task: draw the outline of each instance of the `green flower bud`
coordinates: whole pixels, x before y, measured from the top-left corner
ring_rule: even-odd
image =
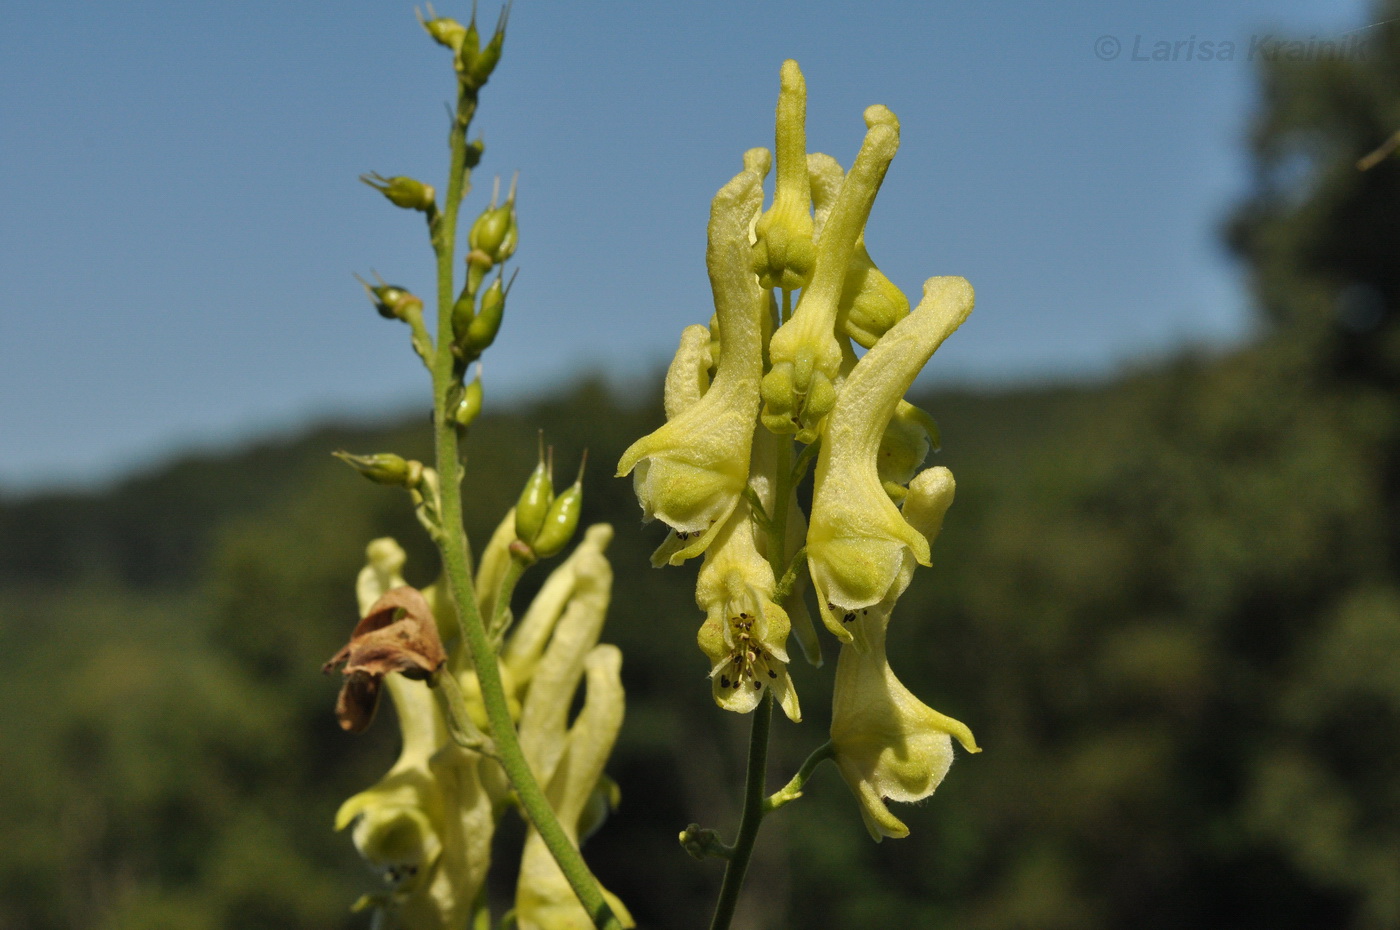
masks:
[[[406,460],[394,453],[383,453],[367,455],[355,455],[340,449],[332,454],[345,462],[375,483],[394,486],[413,487],[417,485],[422,475],[422,466],[420,462]]]
[[[423,310],[423,301],[405,289],[396,286],[385,284],[381,279],[377,285],[372,285],[357,276],[357,279],[365,289],[379,314],[386,319],[398,319],[409,323],[414,317],[420,318]]]
[[[475,168],[479,165],[484,153],[484,139],[478,135],[477,139],[468,143],[465,148],[465,167],[470,170]]]
[[[462,396],[453,411],[453,421],[458,428],[463,430],[469,427],[479,414],[481,410],[483,401],[483,392],[481,380],[481,368],[478,364],[476,377],[470,383],[466,384]]]
[[[497,206],[499,191],[499,178],[497,180],[491,203],[479,216],[469,231],[468,242],[471,249],[482,253],[494,263],[504,262],[514,251],[518,234],[512,235],[516,221],[515,199],[516,193],[516,179],[512,180],[510,192],[505,202]]]
[[[492,37],[484,48],[480,47],[475,18],[475,10],[457,54],[456,68],[463,85],[473,92],[484,85],[499,62],[502,53],[506,26],[509,14],[509,3],[501,11]]]
[[[424,18],[422,12],[416,11],[419,22],[432,38],[439,44],[456,52],[460,49],[467,34],[467,29],[454,19],[437,16],[431,4],[426,4],[428,19]]]
[[[492,344],[501,326],[508,287],[503,289],[501,276],[498,275],[482,296],[480,308],[466,328],[461,342],[464,358],[475,358]]]
[[[576,530],[580,517],[583,495],[581,483],[587,459],[586,450],[575,482],[551,503],[539,533],[531,546],[539,558],[548,558],[560,552],[568,543]]]
[[[397,176],[386,178],[375,172],[359,176],[362,182],[382,193],[390,202],[402,208],[427,212],[435,209],[435,192],[433,187],[409,177]]]
[[[471,286],[470,264],[468,280],[464,285],[453,305],[451,316],[451,322],[454,346],[460,347],[465,341],[467,331],[476,313],[475,306],[474,291]]]
[[[527,544],[533,544],[540,533],[554,499],[551,471],[546,462],[541,433],[538,465],[529,477],[516,505],[516,537]]]

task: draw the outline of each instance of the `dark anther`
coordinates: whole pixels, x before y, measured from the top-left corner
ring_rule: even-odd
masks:
[[[776,678],[777,676],[775,670],[769,668],[768,673],[769,678]]]

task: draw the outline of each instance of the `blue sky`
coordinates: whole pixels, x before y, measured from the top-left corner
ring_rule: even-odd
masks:
[[[744,148],[770,144],[779,63],[799,59],[809,87],[809,146],[849,163],[863,133],[862,108],[884,102],[902,118],[902,145],[867,230],[871,255],[910,295],[932,274],[964,274],[977,288],[978,310],[931,365],[928,377],[983,382],[1102,374],[1185,343],[1221,344],[1247,335],[1251,311],[1239,271],[1219,247],[1219,225],[1249,181],[1243,143],[1255,95],[1249,49],[1259,36],[1333,37],[1369,24],[1362,2],[1184,3],[576,3],[518,0],[502,64],[485,90],[477,127],[488,146],[467,215],[483,205],[492,174],[521,171],[519,280],[486,367],[487,403],[558,384],[588,368],[635,380],[665,362],[683,325],[709,319],[702,244],[709,198],[737,169]],[[181,449],[226,444],[328,415],[371,416],[426,403],[425,375],[407,348],[406,332],[375,317],[351,275],[371,270],[427,294],[431,267],[420,223],[356,182],[368,169],[440,183],[451,72],[446,55],[416,27],[409,2],[178,3],[152,2],[6,5],[0,12],[0,272],[0,491],[100,480]],[[1237,43],[1235,61],[1185,60],[1209,41]],[[1184,43],[1175,62],[1131,60],[1159,41]],[[441,0],[439,12],[466,18],[467,4]]]

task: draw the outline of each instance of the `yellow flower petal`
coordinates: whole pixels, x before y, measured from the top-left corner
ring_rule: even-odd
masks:
[[[866,827],[877,842],[884,836],[905,837],[909,829],[887,809],[884,801],[915,802],[931,795],[946,775],[953,760],[951,737],[956,737],[970,753],[980,751],[968,727],[924,705],[895,677],[886,657],[885,634],[889,618],[888,611],[874,611],[856,622],[868,647],[863,651],[844,645],[838,660],[833,699],[831,734],[837,767],[858,800]]]

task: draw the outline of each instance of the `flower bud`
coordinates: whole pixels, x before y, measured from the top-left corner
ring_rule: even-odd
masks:
[[[894,114],[880,105],[865,110],[866,136],[852,169],[845,175],[818,237],[815,269],[790,318],[772,336],[769,347],[772,368],[776,371],[785,363],[793,364],[792,392],[783,392],[783,399],[792,409],[790,432],[802,431],[807,435],[815,435],[821,413],[808,405],[812,376],[818,372],[835,386],[845,357],[837,333],[841,295],[857,241],[862,232],[881,183],[899,144],[899,127]],[[780,410],[767,409],[763,422],[776,421]],[[769,389],[770,395],[779,393],[776,388]],[[804,178],[810,183],[810,176],[804,171]]]
[[[464,357],[469,359],[478,356],[493,343],[502,323],[507,288],[502,288],[502,280],[499,275],[482,296],[480,308],[465,329],[460,343]],[[456,321],[454,312],[454,331]]]
[[[386,319],[397,319],[408,322],[415,316],[421,318],[423,303],[421,299],[402,288],[386,284],[381,280],[376,286],[356,277],[365,289],[379,314]]]
[[[435,208],[435,192],[433,187],[406,176],[397,176],[386,178],[375,172],[359,176],[362,182],[382,193],[390,202],[402,208],[426,212]]]
[[[503,262],[513,254],[518,236],[514,228],[516,224],[515,198],[516,194],[516,179],[512,181],[510,192],[505,202],[497,206],[499,178],[490,204],[479,216],[469,231],[468,242],[471,249],[481,252],[494,263]]]
[[[900,400],[880,442],[877,460],[878,476],[888,492],[896,502],[903,500],[905,489],[931,451],[940,447],[939,429],[932,417],[920,408]]]
[[[361,474],[375,483],[394,486],[415,487],[422,476],[422,466],[420,462],[406,460],[394,453],[383,453],[367,455],[355,455],[340,449],[332,454],[352,467]]]
[[[480,135],[478,138],[466,144],[464,155],[465,159],[465,167],[470,170],[475,168],[479,165],[484,153],[484,140]]]
[[[516,505],[516,537],[528,545],[532,545],[541,532],[554,499],[551,471],[546,462],[541,434],[538,466],[529,477]]]
[[[418,20],[431,37],[439,44],[450,49],[455,52],[459,51],[467,34],[467,29],[456,20],[446,17],[438,17],[435,13],[431,4],[426,5],[428,17],[426,20],[421,11],[417,12]]]
[[[486,83],[501,57],[509,9],[508,3],[501,11],[492,37],[484,48],[479,46],[479,37],[475,20],[475,10],[459,49],[455,65],[461,81],[466,88],[475,91]]]
[[[478,365],[476,377],[472,381],[465,385],[462,396],[453,410],[453,422],[460,429],[466,429],[472,424],[482,410],[483,394],[480,365]]]
[[[568,544],[576,530],[580,516],[583,498],[582,481],[588,455],[585,451],[575,482],[554,500],[549,507],[541,529],[531,546],[538,558],[548,558],[558,553]]]

